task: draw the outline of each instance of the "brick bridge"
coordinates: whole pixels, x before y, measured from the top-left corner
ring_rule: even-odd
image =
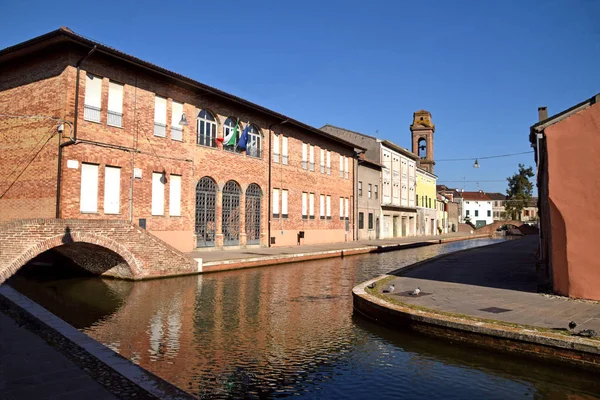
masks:
[[[126,221],[111,220],[55,219],[30,219],[12,221],[0,225],[0,284],[25,264],[37,256],[51,249],[68,258],[86,270],[97,275],[133,280],[176,275],[189,274],[197,272],[196,262],[144,230]]]
[[[524,224],[522,221],[510,220],[506,220],[504,221],[496,221],[491,224],[485,226],[475,230],[474,229],[475,233],[483,233],[491,235],[500,227],[504,225],[512,225],[516,227],[520,227]]]

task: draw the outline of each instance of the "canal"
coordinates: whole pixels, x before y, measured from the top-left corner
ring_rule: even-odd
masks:
[[[8,283],[85,333],[166,380],[201,398],[266,398],[287,397],[335,399],[389,399],[416,398],[439,399],[593,399],[600,398],[600,380],[597,375],[562,366],[508,356],[407,332],[397,332],[353,316],[351,290],[358,283],[424,259],[461,249],[495,243],[495,239],[478,239],[386,253],[364,255],[145,282],[131,282],[57,274],[45,275],[34,270],[17,274]]]

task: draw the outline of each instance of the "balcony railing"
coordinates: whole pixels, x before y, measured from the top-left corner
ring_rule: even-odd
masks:
[[[323,175],[325,172],[325,167],[324,165],[320,165],[320,171]]]
[[[345,172],[345,179],[349,179],[349,172]]]
[[[327,175],[331,175],[331,167],[327,167]]]
[[[209,135],[198,134],[197,137],[197,144],[203,146],[217,148],[216,137],[208,136]]]
[[[288,165],[288,159],[289,161],[288,155],[283,155],[282,158],[282,162],[284,165]]]
[[[101,108],[99,108],[92,106],[88,105],[84,105],[84,120],[95,122],[100,122],[100,118]]]
[[[159,123],[154,122],[154,136],[161,137],[166,137],[166,125]]]
[[[123,119],[123,115],[122,113],[114,112],[109,110],[108,113],[107,124],[111,126],[120,127],[122,127]]]
[[[171,131],[171,138],[172,140],[183,141],[182,135],[183,131],[184,130],[180,127],[172,126]]]
[[[273,162],[275,163],[279,163],[280,158],[280,154],[274,152],[273,155]]]
[[[314,162],[310,162],[310,171],[313,171],[314,173],[315,168],[315,164]]]
[[[342,179],[344,177],[344,173],[343,170],[341,170],[339,171],[339,175]]]
[[[306,170],[307,168],[307,161],[304,161],[303,159],[302,164],[302,168]]]

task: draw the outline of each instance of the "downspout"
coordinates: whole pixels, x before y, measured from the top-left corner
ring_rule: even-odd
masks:
[[[60,203],[62,168],[62,158],[63,148],[75,144],[77,140],[78,112],[79,95],[80,67],[83,61],[90,56],[96,51],[97,46],[96,45],[83,57],[76,63],[77,70],[76,77],[75,104],[73,130],[73,136],[66,142],[60,144],[58,151],[57,191],[56,196],[56,219],[60,218]]]
[[[271,205],[272,199],[272,127],[278,125],[282,125],[288,122],[290,120],[286,118],[286,120],[269,125],[268,129],[269,133],[269,145],[268,168],[268,191],[267,195],[268,199],[268,207],[267,211],[268,217],[267,243],[267,247],[271,247],[271,230],[272,214],[271,210],[272,204]]]

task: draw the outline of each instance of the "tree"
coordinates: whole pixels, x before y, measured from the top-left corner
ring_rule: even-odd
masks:
[[[529,179],[535,176],[531,166],[527,168],[522,164],[518,164],[519,171],[512,176],[507,178],[508,183],[507,196],[508,198],[505,204],[506,215],[514,220],[518,219],[521,220],[521,215],[523,208],[527,206],[532,197],[533,189],[533,184]]]

